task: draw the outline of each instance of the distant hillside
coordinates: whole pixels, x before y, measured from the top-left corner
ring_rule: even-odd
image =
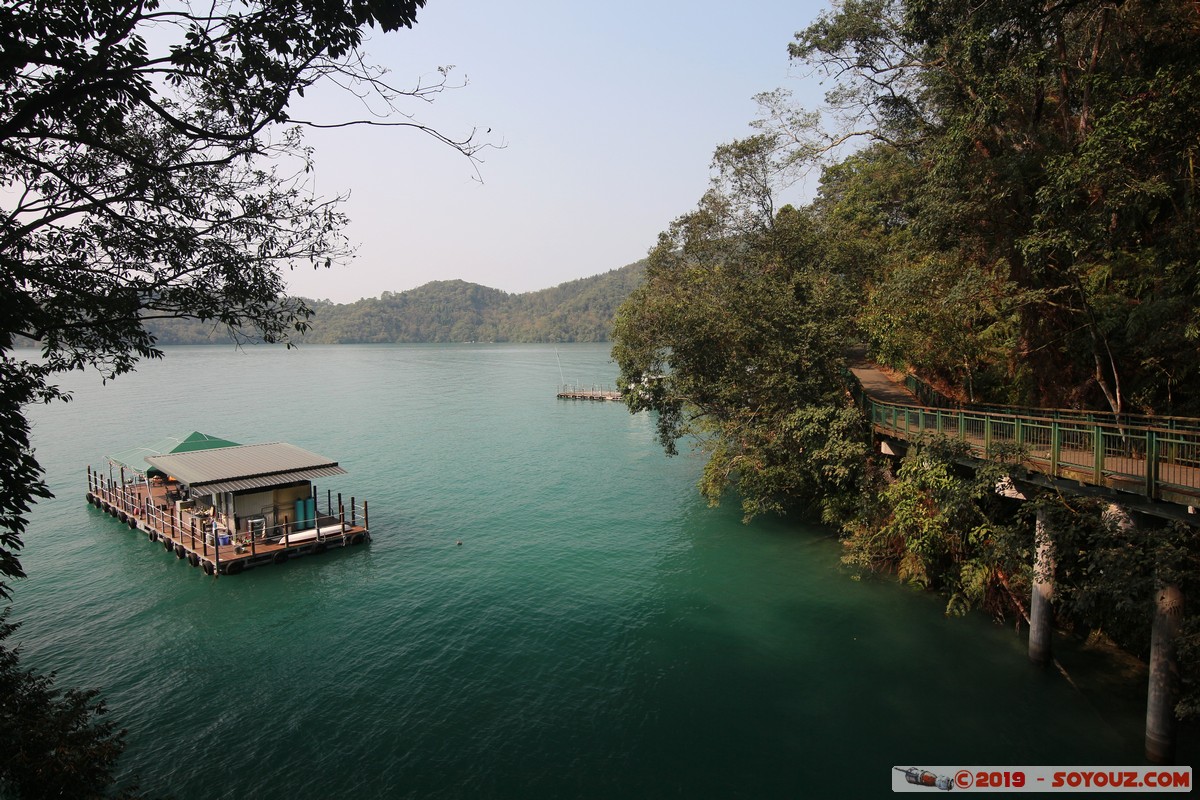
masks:
[[[324,301],[309,301],[315,312],[312,329],[302,341],[313,343],[456,342],[473,341],[542,342],[552,341],[571,342],[608,341],[616,309],[641,281],[645,262],[638,262],[619,269],[534,292],[512,294],[460,280],[435,281],[405,292],[385,292],[380,296],[342,305]],[[229,341],[226,333],[207,324],[179,321],[164,321],[153,327],[161,344],[188,344]]]

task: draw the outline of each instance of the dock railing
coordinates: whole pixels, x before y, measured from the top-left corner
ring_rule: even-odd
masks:
[[[1034,416],[1045,419],[1092,422],[1125,426],[1165,428],[1169,430],[1200,431],[1200,419],[1188,417],[1146,415],[1126,413],[1118,415],[1104,411],[1056,408],[1035,408],[1014,405],[969,403],[968,408],[974,412],[1005,414],[1016,416]],[[930,384],[911,374],[904,377],[904,386],[915,395],[922,406],[934,408],[957,409],[962,404],[942,394]]]
[[[557,398],[564,399],[596,400],[603,401],[616,401],[621,399],[621,394],[617,389],[604,385],[560,384],[557,391]]]
[[[300,529],[287,515],[275,515],[277,520],[282,516],[282,522],[252,529],[248,525],[236,524],[232,531],[225,517],[166,502],[165,491],[160,497],[145,482],[119,483],[88,467],[88,496],[95,497],[102,508],[131,527],[148,530],[169,549],[175,544],[183,548],[176,553],[194,553],[203,558],[210,558],[218,565],[224,560],[286,550],[337,539],[344,545],[346,537],[369,533],[369,507],[367,501],[328,492],[324,510],[317,504],[311,524]],[[313,498],[319,496],[314,487]]]
[[[965,443],[973,457],[986,460],[1003,453],[1019,452],[1025,467],[1052,478],[1062,478],[1138,494],[1151,499],[1200,506],[1200,420],[1174,417],[1164,421],[1130,416],[1104,421],[1101,412],[1041,413],[1039,409],[943,408],[882,402],[865,395],[857,381],[852,381],[852,392],[877,432],[915,443],[939,436]]]

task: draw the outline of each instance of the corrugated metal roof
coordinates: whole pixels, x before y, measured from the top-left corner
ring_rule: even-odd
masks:
[[[345,470],[338,466],[299,470],[270,475],[225,481],[211,484],[202,484],[196,490],[206,494],[219,494],[225,492],[237,492],[250,489],[264,489],[289,483],[312,480],[335,475],[345,474]]]
[[[196,451],[147,457],[146,462],[197,490],[207,493],[217,493],[252,488],[258,488],[345,473],[335,461],[287,443],[276,442]]]
[[[169,436],[152,444],[128,449],[108,456],[108,460],[118,465],[129,468],[140,474],[146,471],[145,458],[149,456],[235,446],[239,445],[237,443],[195,431],[186,435]]]

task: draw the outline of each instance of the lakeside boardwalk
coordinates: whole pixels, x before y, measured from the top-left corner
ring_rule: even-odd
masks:
[[[921,442],[937,436],[965,442],[973,459],[985,460],[1018,452],[1028,480],[1040,475],[1042,481],[1058,490],[1076,494],[1090,493],[1084,487],[1101,491],[1147,514],[1196,523],[1195,509],[1200,507],[1200,420],[1177,418],[1145,418],[1128,416],[1113,420],[1105,413],[1059,409],[971,406],[942,408],[923,405],[911,390],[868,359],[864,348],[851,350],[849,369],[861,387],[860,402],[878,436],[908,442]]]
[[[883,372],[878,365],[869,360],[866,347],[858,346],[848,351],[849,361],[848,367],[867,395],[876,400],[901,405],[916,405],[919,399],[904,385]]]

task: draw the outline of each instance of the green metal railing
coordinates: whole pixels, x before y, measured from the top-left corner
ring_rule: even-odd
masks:
[[[1146,426],[1179,430],[1200,431],[1200,419],[1186,417],[1164,416],[1152,416],[1124,413],[1118,417],[1109,412],[1088,410],[1053,408],[1035,408],[998,404],[973,404],[969,405],[973,411],[1017,415],[1034,415],[1042,418],[1066,420],[1081,420],[1100,423],[1114,423],[1124,426]],[[948,409],[956,408],[960,405],[957,401],[942,394],[930,384],[911,374],[904,378],[904,386],[914,394],[923,406]]]
[[[1100,420],[1101,414],[1088,419],[1087,412],[1062,414],[1042,413],[1040,409],[942,408],[881,402],[866,395],[857,381],[852,381],[854,396],[878,432],[915,443],[941,437],[966,443],[973,458],[986,459],[1017,452],[1022,464],[1033,471],[1049,476],[1141,495],[1151,499],[1187,505],[1200,505],[1200,420],[1176,418],[1163,422],[1122,418],[1121,422]]]

